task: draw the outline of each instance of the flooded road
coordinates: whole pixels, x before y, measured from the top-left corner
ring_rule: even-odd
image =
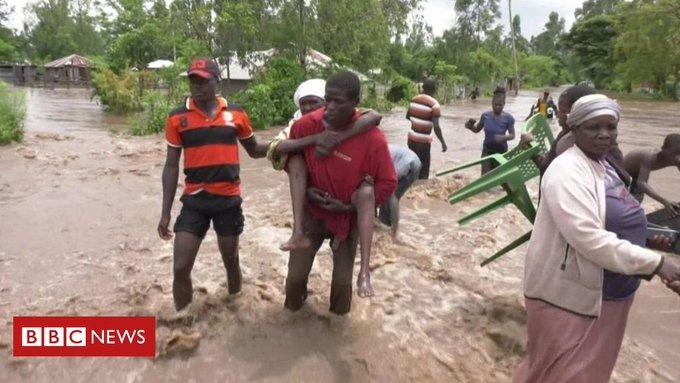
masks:
[[[185,312],[175,314],[171,298],[172,244],[156,237],[161,201],[160,178],[166,147],[162,136],[136,138],[120,136],[126,118],[103,114],[82,89],[31,89],[26,143],[0,147],[0,158],[5,165],[0,175],[0,313],[5,320],[0,327],[0,381],[63,382],[84,381],[167,382],[171,381],[288,382],[507,382],[525,349],[525,317],[521,292],[524,247],[481,269],[479,262],[530,228],[524,217],[509,207],[463,227],[456,225],[457,218],[496,196],[481,196],[451,207],[444,201],[447,194],[478,176],[478,170],[414,187],[402,201],[402,232],[410,246],[394,243],[384,230],[377,228],[372,262],[375,298],[354,298],[351,315],[340,319],[327,312],[331,264],[329,247],[323,246],[310,277],[310,299],[302,311],[293,315],[282,309],[287,257],[277,246],[288,238],[292,221],[287,179],[264,160],[252,160],[241,150],[245,229],[240,241],[244,280],[243,292],[235,297],[226,295],[224,272],[212,231],[203,243],[193,273],[195,300]],[[12,359],[11,318],[18,315],[156,315],[158,359]],[[657,282],[647,283],[636,297],[626,340],[612,381],[680,381],[680,300]],[[660,146],[666,134],[678,131],[678,104],[623,102],[620,142],[623,150]],[[488,99],[450,105],[443,109],[442,127],[449,149],[445,154],[434,140],[432,171],[479,157],[483,136],[463,129],[464,120],[478,117],[491,106]],[[668,168],[652,175],[653,185],[663,194],[680,201],[680,172]],[[384,117],[382,127],[391,143],[404,144],[408,125],[401,109]],[[537,94],[526,92],[508,100],[506,110],[522,122]],[[647,199],[644,207],[650,212],[659,206]],[[276,131],[257,132],[265,140]],[[181,204],[173,206],[173,221]],[[535,181],[529,187],[536,194]]]

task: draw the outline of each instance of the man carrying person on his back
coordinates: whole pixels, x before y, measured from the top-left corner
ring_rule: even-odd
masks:
[[[314,258],[325,239],[330,238],[333,255],[333,268],[330,298],[330,311],[339,315],[348,313],[351,307],[352,293],[352,276],[357,247],[358,231],[354,200],[357,196],[357,188],[364,182],[373,183],[375,205],[381,205],[394,191],[397,180],[385,137],[379,129],[370,129],[363,133],[339,143],[328,158],[317,158],[313,145],[304,148],[304,155],[308,170],[307,209],[304,225],[305,233],[312,243],[312,247],[291,250],[287,274],[285,307],[292,311],[300,310],[307,297],[307,284]],[[325,94],[326,107],[308,114],[293,124],[290,135],[293,140],[320,133],[327,129],[333,132],[341,132],[350,128],[360,115],[356,108],[359,100],[360,84],[358,77],[350,72],[338,72],[327,80]],[[357,282],[361,296],[372,295],[368,257],[362,257],[359,275]]]
[[[436,84],[434,80],[426,79],[423,84],[423,93],[413,97],[407,112],[406,117],[411,123],[411,128],[408,134],[408,148],[412,150],[418,157],[422,165],[420,170],[419,179],[429,179],[429,173],[431,154],[432,131],[434,131],[442,146],[442,152],[447,152],[447,146],[444,140],[439,123],[439,119],[441,115],[441,109],[439,104],[433,96],[436,90]]]

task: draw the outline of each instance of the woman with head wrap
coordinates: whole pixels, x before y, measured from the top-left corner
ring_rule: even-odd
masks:
[[[321,79],[312,79],[304,82],[299,85],[294,95],[294,102],[298,108],[289,124],[270,144],[267,157],[272,163],[275,169],[280,170],[286,167],[288,172],[293,212],[293,232],[288,241],[280,246],[280,250],[287,251],[303,249],[311,246],[311,242],[303,232],[304,207],[307,188],[308,168],[301,153],[303,149],[311,145],[316,145],[316,155],[323,157],[330,155],[338,144],[346,140],[361,134],[376,126],[380,123],[382,116],[369,109],[361,110],[361,114],[352,127],[340,133],[334,133],[328,130],[323,133],[294,140],[288,138],[292,124],[308,114],[324,106],[326,81]],[[358,187],[357,209],[360,219],[359,226],[364,228],[360,233],[362,244],[362,253],[370,250],[370,244],[366,244],[367,238],[372,236],[372,231],[367,234],[365,228],[373,226],[374,206],[372,186],[368,180]]]
[[[541,182],[542,197],[526,257],[524,287],[528,333],[528,354],[515,373],[514,382],[607,382],[615,365],[625,330],[629,310],[641,278],[650,279],[656,274],[673,289],[673,281],[680,280],[680,267],[664,259],[660,254],[646,248],[647,224],[644,212],[628,192],[618,175],[604,158],[616,140],[620,109],[616,102],[603,95],[589,95],[581,98],[574,104],[567,120],[575,139],[575,144],[552,162]],[[667,239],[656,237],[647,245],[659,249],[667,249],[671,246]]]

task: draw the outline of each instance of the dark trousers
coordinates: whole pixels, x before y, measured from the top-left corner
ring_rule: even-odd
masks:
[[[413,151],[418,157],[421,163],[421,167],[418,179],[428,179],[429,175],[431,155],[431,143],[421,143],[408,140],[407,144],[409,149]]]
[[[481,156],[484,157],[493,154],[502,154],[506,153],[508,149],[507,144],[503,145],[484,144],[483,147]],[[489,162],[483,162],[482,167],[481,174],[484,175],[498,166],[497,163]]]
[[[323,221],[313,220],[307,213],[304,228],[306,233],[313,245],[307,249],[291,251],[288,266],[288,274],[286,279],[285,290],[286,296],[284,306],[292,311],[300,310],[307,297],[307,287],[309,275],[316,255],[324,240],[331,237],[330,233],[326,230]],[[333,259],[333,267],[330,296],[330,311],[339,315],[348,313],[351,309],[354,261],[357,253],[358,237],[356,221],[352,225],[348,239],[332,247]]]

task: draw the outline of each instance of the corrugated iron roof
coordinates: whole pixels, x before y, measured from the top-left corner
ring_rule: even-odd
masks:
[[[69,66],[80,67],[89,67],[90,65],[89,60],[82,56],[77,55],[73,54],[68,56],[55,60],[44,65],[45,68],[56,68]]]

